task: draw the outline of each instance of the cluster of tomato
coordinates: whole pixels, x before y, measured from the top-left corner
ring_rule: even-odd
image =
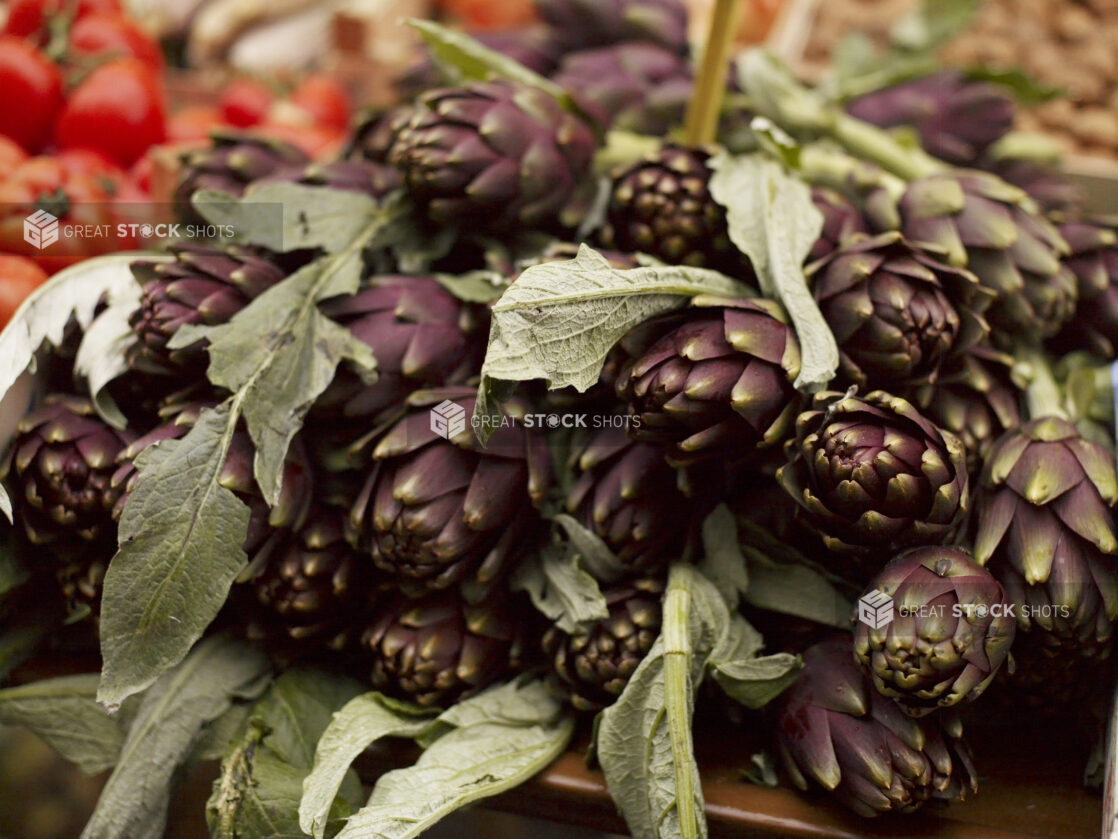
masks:
[[[152,147],[162,143],[205,143],[215,129],[241,128],[292,142],[314,157],[328,154],[341,145],[353,110],[343,86],[328,76],[314,73],[286,85],[247,78],[226,84],[212,104],[188,106],[170,113],[161,46],[124,12],[120,0],[12,0],[0,34],[0,328],[26,294],[49,274],[90,256],[136,247],[138,225],[157,220],[158,208],[151,205]],[[46,248],[28,240],[26,219],[41,210],[59,221],[58,238]]]

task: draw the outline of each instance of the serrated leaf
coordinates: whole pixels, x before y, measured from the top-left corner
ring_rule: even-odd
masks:
[[[595,753],[603,771],[611,797],[623,815],[633,839],[700,839],[708,834],[701,785],[690,736],[695,694],[717,633],[693,602],[693,579],[702,577],[688,566],[674,565],[669,575],[662,632],[629,681],[618,700],[600,714],[596,730]]]
[[[540,89],[551,96],[565,108],[574,111],[576,107],[567,91],[552,81],[538,74],[511,58],[485,46],[464,32],[446,27],[432,21],[411,18],[406,20],[407,24],[418,32],[425,42],[432,57],[443,71],[456,83],[504,79]]]
[[[0,691],[0,724],[25,726],[58,752],[61,756],[88,774],[96,774],[114,766],[121,751],[132,715],[125,713],[131,705],[133,713],[137,703],[131,702],[113,718],[95,701],[99,674],[89,673],[39,681]]]
[[[320,839],[324,837],[334,802],[345,776],[354,760],[369,746],[385,736],[416,738],[429,727],[437,710],[426,709],[388,698],[377,692],[370,692],[352,700],[336,713],[320,739],[316,748],[313,769],[304,780],[299,808],[299,824],[303,831]]]
[[[610,614],[597,580],[583,569],[578,554],[555,545],[547,548],[522,563],[513,574],[511,581],[512,589],[525,591],[537,609],[564,632],[574,634],[582,624],[604,619]]]
[[[582,393],[596,383],[608,352],[631,328],[655,316],[680,308],[696,295],[750,296],[747,286],[712,270],[674,266],[655,266],[618,270],[594,250],[583,244],[575,259],[541,264],[527,268],[493,307],[493,319],[474,417],[491,415],[490,400],[500,383],[544,379],[552,389],[573,386]]]
[[[375,359],[369,346],[321,312],[316,303],[325,298],[356,291],[360,278],[360,262],[350,267],[348,251],[314,261],[260,295],[226,324],[210,327],[185,327],[178,330],[169,345],[173,348],[188,345],[205,336],[210,342],[208,380],[237,394],[237,399],[255,448],[254,475],[268,505],[275,505],[282,487],[284,463],[292,439],[297,434],[310,407],[332,381],[339,363],[348,360],[371,382],[375,380]]]
[[[83,330],[91,322],[96,306],[104,295],[113,296],[128,292],[136,283],[129,266],[141,254],[128,252],[92,258],[60,271],[30,295],[16,311],[0,335],[0,457],[16,425],[29,408],[34,391],[30,377],[25,375],[44,339],[59,346],[72,316]],[[0,511],[12,522],[12,505],[4,487],[0,485]]]
[[[706,835],[702,793],[690,737],[695,692],[707,670],[733,698],[759,708],[793,681],[799,664],[795,656],[758,656],[764,641],[739,615],[732,614],[722,591],[696,567],[678,562],[670,570],[665,600],[661,634],[628,683],[617,702],[598,715],[594,750],[605,774],[611,796],[623,814],[634,839],[690,839]]]
[[[140,286],[134,283],[129,292],[110,302],[108,307],[95,318],[83,336],[74,363],[74,374],[85,379],[95,407],[101,418],[115,428],[122,429],[127,426],[127,419],[105,388],[109,383],[129,370],[126,354],[127,349],[138,340],[129,322],[129,317],[139,304],[141,292]]]
[[[136,461],[139,474],[119,524],[119,549],[105,576],[100,630],[103,667],[99,701],[109,706],[117,705],[130,695],[148,687],[166,671],[181,662],[222,607],[234,580],[248,561],[242,546],[247,533],[249,509],[218,481],[234,429],[228,402],[214,409],[205,410],[185,437],[161,442],[143,451]]]
[[[574,719],[563,713],[561,705],[539,681],[526,685],[502,686],[465,702],[459,712],[448,711],[439,718],[443,724],[454,726],[432,743],[414,766],[389,772],[379,778],[367,805],[349,819],[336,839],[363,839],[374,836],[384,839],[412,839],[447,815],[470,804],[518,786],[543,769],[566,749],[574,729]]]
[[[332,714],[361,692],[361,686],[353,680],[317,670],[299,668],[285,672],[249,712],[249,723],[223,759],[222,774],[207,805],[207,816],[214,839],[294,839],[305,835],[299,825],[298,809],[305,778],[310,770],[316,744],[329,724]],[[330,836],[361,801],[361,785],[354,772],[347,770],[328,818]]]
[[[791,318],[801,347],[802,367],[794,386],[802,390],[811,391],[822,389],[833,379],[839,363],[837,344],[810,291],[803,269],[804,262],[822,230],[823,217],[813,203],[808,185],[785,171],[778,163],[761,155],[734,156],[723,152],[710,159],[709,166],[714,172],[710,184],[712,198],[726,208],[730,239],[752,262],[764,294],[782,304]]]
[[[262,652],[245,644],[222,637],[215,637],[202,642],[173,672],[166,673],[144,696],[122,748],[118,762],[102,793],[95,810],[81,835],[81,839],[157,839],[163,835],[172,779],[178,767],[198,738],[205,724],[223,714],[236,698],[244,698],[247,692],[260,691],[262,678],[270,672],[270,664]]]
[[[192,202],[196,210],[211,224],[231,226],[241,240],[278,252],[320,248],[329,252],[341,251],[378,217],[382,209],[375,199],[363,193],[326,187],[289,183],[267,183],[250,187],[242,197],[237,198],[224,193],[204,190],[195,193]]]

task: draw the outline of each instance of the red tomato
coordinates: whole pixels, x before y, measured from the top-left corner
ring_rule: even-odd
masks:
[[[188,106],[172,114],[169,121],[167,133],[167,139],[171,142],[178,143],[208,140],[212,131],[226,124],[219,109],[212,106]]]
[[[48,60],[31,43],[12,36],[0,36],[0,133],[9,137],[31,152],[38,151],[49,138],[59,112],[63,104],[62,77],[58,67]]]
[[[130,166],[153,145],[166,138],[166,113],[165,100],[159,77],[144,63],[136,59],[119,59],[97,67],[72,93],[57,122],[56,139],[61,148],[90,148],[103,153],[123,166]]]
[[[273,93],[265,84],[253,79],[243,78],[231,82],[220,95],[218,103],[222,118],[226,124],[238,127],[249,127],[257,125],[264,121],[274,102]]]
[[[0,328],[4,327],[9,321],[12,315],[26,297],[49,277],[47,273],[30,259],[20,256],[8,254],[0,254]]]
[[[71,56],[90,59],[106,56],[138,58],[158,72],[162,72],[163,58],[159,45],[136,23],[120,15],[102,14],[90,14],[76,21],[69,32],[69,47]]]
[[[289,96],[289,101],[310,114],[314,122],[320,125],[344,129],[348,126],[352,111],[350,99],[344,87],[336,80],[328,76],[320,74],[313,74],[306,77]]]
[[[122,14],[123,10],[119,0],[13,0],[9,5],[9,14],[3,31],[8,34],[31,39],[43,44],[48,38],[46,23],[64,14],[73,14],[73,20],[79,20],[92,13]]]
[[[26,152],[16,143],[12,140],[0,134],[0,179],[7,177],[18,165],[28,159]]]
[[[536,20],[535,8],[530,0],[456,0],[441,0],[439,5],[449,14],[460,19],[470,29],[505,29],[523,26]]]
[[[81,171],[74,159],[68,161],[48,156],[30,158],[13,171],[0,185],[0,252],[26,255],[50,274],[93,255],[121,250],[134,245],[134,236],[121,236],[116,226],[123,218],[121,212],[115,208],[103,178]],[[24,222],[27,216],[40,209],[45,210],[59,219],[59,239],[41,250],[24,241]]]

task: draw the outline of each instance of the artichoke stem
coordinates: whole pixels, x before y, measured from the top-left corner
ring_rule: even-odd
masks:
[[[685,122],[685,141],[687,145],[697,147],[706,145],[714,141],[723,99],[726,91],[726,75],[730,52],[737,26],[741,0],[716,0],[706,44],[694,94],[687,111]]]
[[[1031,343],[1021,342],[1017,349],[1017,357],[1026,363],[1030,380],[1025,393],[1027,411],[1030,419],[1039,419],[1045,417],[1055,417],[1066,420],[1070,420],[1061,388],[1058,384],[1050,364],[1042,348]]]
[[[802,146],[800,157],[800,173],[812,184],[829,187],[847,195],[852,189],[857,195],[876,187],[883,188],[895,200],[899,200],[907,185],[903,180],[876,166],[858,159],[839,149],[819,143],[813,143]]]
[[[928,176],[949,168],[920,149],[903,146],[892,134],[876,126],[842,113],[835,113],[832,127],[832,136],[856,157],[871,161],[904,180],[909,181]]]
[[[691,663],[692,653],[689,634],[691,595],[674,573],[669,576],[669,583],[663,606],[663,631],[665,694],[665,707],[671,745],[676,786],[676,803],[681,835],[685,839],[698,839],[701,834],[695,804],[692,750],[691,743],[691,715],[694,687],[691,683]]]

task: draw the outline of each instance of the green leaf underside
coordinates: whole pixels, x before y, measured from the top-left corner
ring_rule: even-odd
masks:
[[[837,344],[810,291],[803,269],[804,262],[822,230],[823,217],[813,203],[808,185],[785,171],[778,163],[762,155],[734,156],[722,151],[708,163],[714,172],[710,184],[712,198],[726,208],[730,238],[752,263],[765,296],[780,301],[792,320],[801,347],[802,367],[794,386],[807,392],[822,389],[833,379],[839,363]]]
[[[298,810],[305,780],[313,763],[315,746],[330,722],[331,716],[362,691],[356,681],[320,671],[298,668],[284,673],[248,712],[249,722],[223,760],[222,773],[207,806],[207,814],[214,839],[293,839],[305,836],[299,825]],[[329,829],[326,834],[331,836],[359,803],[363,792],[356,774],[350,769],[338,780],[337,797],[327,818]]]
[[[239,198],[220,192],[201,190],[194,195],[192,201],[199,213],[213,224],[231,226],[237,235],[248,242],[279,252],[319,248],[332,252],[343,251],[381,212],[377,201],[365,194],[326,187],[287,183],[271,183],[249,188],[245,195]]]
[[[567,748],[574,730],[574,719],[562,713],[562,706],[539,681],[524,684],[516,682],[492,689],[443,713],[433,727],[448,729],[430,743],[414,766],[389,772],[379,778],[367,805],[350,818],[336,839],[411,839],[452,812],[477,801],[516,787],[546,767]]]
[[[152,684],[167,670],[180,662],[223,606],[231,586],[248,560],[242,548],[250,516],[247,506],[218,482],[234,429],[229,402],[203,412],[194,426],[181,440],[166,440],[146,450],[136,459],[139,475],[121,519],[119,531],[120,548],[106,574],[102,600],[101,637],[103,664],[99,701],[111,707]]]
[[[330,818],[331,808],[344,779],[354,760],[370,745],[386,736],[415,738],[429,727],[437,709],[424,709],[388,698],[377,692],[370,692],[354,698],[336,713],[320,739],[316,748],[313,770],[304,780],[299,808],[299,823],[302,830],[318,839],[324,837]]]
[[[211,327],[191,326],[180,328],[169,343],[172,348],[186,346],[204,337],[210,341],[208,380],[237,394],[255,450],[254,473],[266,502],[274,506],[282,487],[283,465],[290,444],[313,403],[332,381],[338,364],[347,359],[371,382],[374,378],[375,361],[369,346],[320,312],[317,304],[328,297],[355,292],[361,280],[361,251],[397,220],[396,209],[377,212],[360,217],[363,224],[338,252],[312,262],[256,298],[226,324]]]
[[[239,642],[216,636],[203,642],[173,671],[165,674],[143,697],[123,746],[116,766],[80,839],[157,839],[163,835],[172,778],[207,723],[221,716],[235,700],[258,692],[271,667],[264,653]]]
[[[539,555],[531,557],[515,570],[511,583],[514,589],[527,592],[534,606],[564,632],[574,633],[580,625],[607,618],[609,611],[597,580],[582,568],[579,555],[556,545],[544,549]]]
[[[108,308],[96,317],[83,336],[74,364],[74,374],[86,380],[95,408],[103,420],[116,428],[122,429],[127,426],[127,419],[105,389],[109,383],[129,370],[125,352],[137,339],[128,319],[139,303],[141,290],[137,283],[129,288],[130,293],[110,304]]]
[[[96,305],[105,295],[110,301],[133,292],[136,283],[129,266],[140,254],[127,252],[89,259],[59,272],[26,299],[0,334],[0,455],[5,450],[19,420],[28,412],[34,392],[29,376],[19,381],[32,363],[35,354],[45,340],[59,346],[71,317],[84,329],[91,323]],[[12,522],[12,503],[4,488],[0,485],[0,512]]]
[[[651,266],[619,271],[594,250],[583,244],[575,259],[535,265],[525,270],[494,306],[488,349],[482,370],[482,379],[474,417],[491,416],[496,408],[489,405],[498,381],[511,382],[544,379],[552,389],[573,386],[582,393],[597,381],[609,350],[633,327],[653,317],[681,308],[693,297],[704,294],[740,297],[751,295],[747,286],[712,270],[674,266]]]
[[[123,713],[111,718],[96,700],[98,674],[90,673],[44,680],[0,691],[0,724],[25,726],[46,742],[67,760],[89,774],[96,774],[115,765],[124,742],[128,715]]]
[[[634,839],[689,839],[706,835],[702,793],[690,738],[690,726],[696,690],[707,670],[730,696],[752,708],[760,708],[793,682],[800,663],[794,655],[758,656],[764,641],[741,616],[732,613],[719,588],[696,567],[680,563],[672,567],[665,599],[663,631],[628,683],[619,700],[599,715],[595,746],[612,797],[623,814]]]

